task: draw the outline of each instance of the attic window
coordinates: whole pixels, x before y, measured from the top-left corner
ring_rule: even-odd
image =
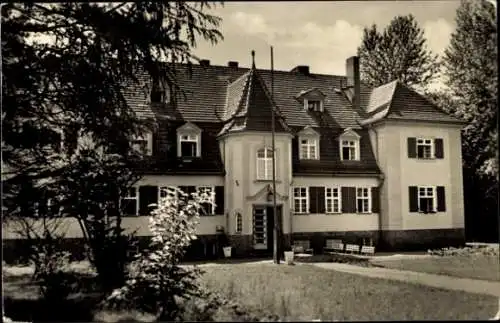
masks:
[[[346,129],[346,131],[339,137],[339,141],[340,159],[343,160],[360,160],[360,136],[355,132],[351,129]]]
[[[132,149],[136,150],[138,153],[150,156],[152,155],[152,149],[153,151],[152,142],[152,134],[151,132],[147,132],[143,134],[138,136],[133,136],[132,140],[131,138],[131,143]]]
[[[177,129],[177,156],[180,157],[189,159],[195,157],[201,157],[201,129],[189,122]]]
[[[319,100],[308,100],[306,99],[305,101],[307,106],[307,110],[311,111],[315,111],[319,112],[323,111],[322,102]]]
[[[165,87],[159,85],[155,85],[151,91],[151,96],[150,98],[152,103],[168,103],[170,98],[169,97],[169,91],[165,89]]]

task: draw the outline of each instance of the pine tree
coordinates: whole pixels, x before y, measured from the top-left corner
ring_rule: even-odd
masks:
[[[396,16],[383,31],[379,31],[375,24],[368,28],[364,28],[364,32],[362,42],[358,49],[358,55],[360,58],[360,67],[361,79],[368,84],[376,87],[393,81],[398,80],[408,86],[417,89],[424,89],[434,78],[440,67],[437,56],[433,54],[427,49],[423,31],[419,26],[412,14],[405,16]]]

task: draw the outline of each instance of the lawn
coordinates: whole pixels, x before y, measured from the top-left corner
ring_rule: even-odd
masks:
[[[386,260],[373,260],[372,264],[388,268],[436,274],[440,274],[463,278],[468,278],[495,281],[500,281],[500,261],[498,255],[489,255],[473,254],[475,255],[435,256],[426,258],[410,259]]]
[[[213,291],[217,292],[226,299],[235,301],[216,312],[216,321],[250,321],[256,318],[279,317],[283,320],[409,320],[432,319],[486,319],[492,317],[497,310],[498,300],[494,297],[456,292],[386,280],[369,278],[322,269],[306,264],[292,266],[241,262],[243,263],[221,264],[201,267],[205,272],[201,278],[201,284]],[[89,295],[95,279],[90,273],[83,271],[79,273],[79,281],[85,286],[85,294],[66,304],[57,306],[58,316],[54,317],[55,304],[45,304],[37,299],[37,292],[30,281],[28,270],[4,271],[4,303],[7,316],[19,321],[53,321],[134,322],[149,321],[152,317],[131,311],[119,313],[97,310],[97,300]]]
[[[491,296],[470,294],[427,287],[380,279],[376,279],[347,274],[319,268],[304,264],[294,266],[266,264],[236,264],[205,267],[202,282],[212,290],[216,290],[227,297],[236,299],[241,303],[260,311],[274,313],[288,320],[310,320],[314,319],[329,320],[463,320],[488,319],[498,311],[498,299]]]

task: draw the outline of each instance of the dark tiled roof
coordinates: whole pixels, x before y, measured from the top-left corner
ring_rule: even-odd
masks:
[[[271,131],[271,109],[275,106],[276,116],[276,131],[290,132],[293,134],[306,126],[311,126],[321,134],[320,161],[298,161],[297,142],[294,140],[294,161],[293,168],[295,173],[375,173],[379,172],[370,143],[368,133],[363,130],[363,124],[386,118],[420,120],[437,120],[453,122],[457,120],[438,109],[420,95],[397,82],[393,82],[374,89],[361,84],[360,109],[353,108],[348,93],[353,89],[344,89],[347,82],[346,76],[311,74],[304,75],[296,72],[274,71],[274,85],[271,89],[271,72],[267,70],[218,66],[192,65],[190,70],[186,65],[176,64],[175,69],[177,82],[185,95],[177,95],[175,103],[157,104],[150,104],[149,95],[147,89],[152,87],[146,74],[140,76],[141,84],[139,88],[127,88],[124,93],[130,106],[141,116],[155,118],[161,122],[170,122],[170,127],[163,125],[157,133],[157,160],[145,166],[149,172],[200,173],[224,173],[216,136],[229,131],[249,130]],[[189,120],[202,129],[202,159],[189,162],[180,162],[176,157],[176,147],[175,129]],[[339,156],[339,147],[335,139],[345,128],[352,128],[361,135],[361,162],[341,162]],[[305,110],[302,101],[298,99],[300,94],[313,89],[322,92],[325,96],[323,103],[324,112],[313,112]],[[171,150],[169,154],[164,153],[167,149]]]
[[[366,110],[368,114],[361,124],[368,124],[383,119],[393,119],[417,121],[450,122],[459,124],[463,122],[447,113],[437,107],[423,96],[411,89],[407,87],[398,81],[394,81],[374,89],[371,92]]]

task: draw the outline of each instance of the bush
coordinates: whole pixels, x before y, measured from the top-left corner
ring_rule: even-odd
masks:
[[[476,247],[472,247],[456,248],[452,247],[448,248],[443,248],[435,250],[428,250],[428,254],[436,256],[471,256],[478,255],[495,256],[499,256],[499,248],[492,247],[486,246],[478,246]]]
[[[149,225],[152,235],[149,252],[140,252],[136,260],[132,263],[128,279],[123,287],[114,290],[106,301],[106,305],[112,308],[128,307],[132,306],[140,311],[153,314],[161,321],[174,321],[182,318],[183,314],[182,301],[191,298],[202,298],[207,295],[202,294],[197,281],[202,271],[196,268],[180,267],[179,263],[188,245],[196,238],[195,233],[199,210],[202,203],[212,203],[213,197],[205,193],[200,195],[193,193],[190,199],[185,193],[175,188],[167,189],[167,197],[161,199],[158,207],[151,213]],[[212,303],[206,303],[209,308]]]

